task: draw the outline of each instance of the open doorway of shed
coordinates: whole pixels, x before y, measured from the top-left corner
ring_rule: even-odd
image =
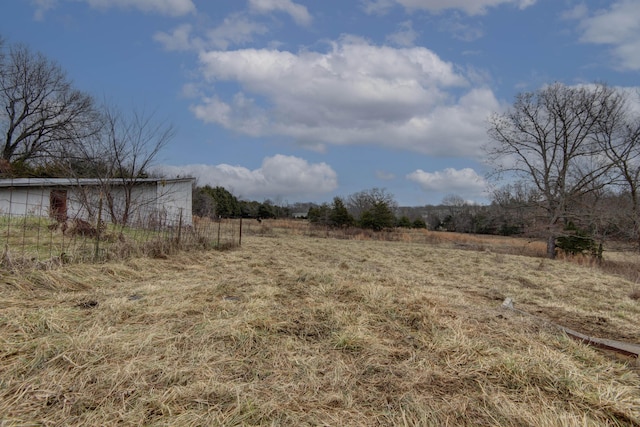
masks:
[[[59,222],[63,222],[67,220],[67,190],[52,190],[50,193],[50,216]]]

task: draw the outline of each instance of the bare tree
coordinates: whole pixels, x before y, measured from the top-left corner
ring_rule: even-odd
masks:
[[[360,218],[361,214],[373,208],[377,204],[382,203],[388,206],[393,212],[397,207],[397,203],[393,195],[384,189],[378,188],[372,188],[372,189],[361,191],[348,196],[346,203],[349,213],[355,217],[353,218]]]
[[[72,152],[67,153],[70,170],[74,170],[78,176],[78,169],[90,169],[91,176],[100,180],[105,203],[111,222],[127,226],[134,210],[142,208],[144,203],[156,202],[152,200],[136,200],[134,189],[142,179],[149,177],[150,170],[162,149],[170,142],[174,135],[173,125],[156,120],[153,113],[149,114],[143,111],[134,111],[128,115],[123,114],[120,110],[111,106],[105,106],[103,110],[101,131],[88,140],[74,146]]]
[[[538,191],[525,182],[519,181],[494,189],[492,193],[492,199],[491,210],[495,220],[500,223],[500,234],[511,234],[517,231],[522,232],[526,229],[529,234],[537,235],[539,226],[536,222],[537,214],[541,200]]]
[[[64,71],[54,62],[22,45],[11,45],[6,54],[0,43],[0,102],[2,109],[0,113],[0,130],[3,136],[0,142],[0,157],[5,163],[20,164],[44,162],[57,154],[61,146],[88,137],[96,132],[96,112],[92,97],[73,88]]]
[[[447,231],[457,231],[462,232],[463,230],[461,226],[462,220],[466,215],[464,215],[464,211],[468,204],[462,197],[456,194],[448,194],[441,200],[441,206],[446,209],[447,213],[443,219],[442,224]]]
[[[510,173],[530,183],[540,194],[539,206],[545,213],[547,239],[547,257],[555,258],[555,242],[565,224],[575,212],[571,208],[571,202],[608,184],[611,163],[603,157],[597,141],[608,138],[604,134],[613,128],[612,123],[620,119],[622,99],[617,91],[603,84],[575,87],[571,87],[556,83],[535,92],[519,94],[512,108],[506,114],[494,114],[489,121],[489,135],[495,143],[486,148],[497,174]]]
[[[628,196],[630,207],[628,212],[632,225],[632,233],[640,250],[640,116],[628,107],[623,109],[623,114],[620,114],[617,121],[610,123],[604,123],[603,126],[610,126],[606,133],[601,136],[598,141],[602,150],[611,162],[616,175],[616,183],[622,188],[622,194]]]

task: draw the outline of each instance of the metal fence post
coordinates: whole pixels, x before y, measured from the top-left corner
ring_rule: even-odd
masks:
[[[5,246],[5,251],[3,257],[3,262],[9,260],[9,242],[11,230],[11,223],[13,204],[12,205],[13,197],[13,187],[10,187],[9,194],[9,209],[7,223],[6,241]]]
[[[179,222],[177,240],[177,245],[179,248],[181,240],[181,235],[183,219],[183,210],[184,209],[180,208]]]
[[[100,192],[99,203],[98,215],[96,227],[96,235],[95,248],[94,261],[97,261],[99,257],[99,246],[101,230],[101,221],[102,223],[101,217],[103,206],[103,196],[102,192]]]
[[[217,238],[217,247],[220,247],[220,242],[221,230],[221,226],[222,218],[219,217],[218,220]]]

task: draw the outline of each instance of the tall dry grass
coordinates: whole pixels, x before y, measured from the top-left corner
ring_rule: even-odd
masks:
[[[471,251],[425,243],[325,239],[251,225],[240,249],[177,254],[166,259],[139,259],[89,266],[71,265],[22,277],[3,273],[0,307],[0,425],[353,425],[456,426],[460,425],[553,426],[640,425],[640,379],[635,359],[621,359],[571,340],[545,322],[499,308],[503,298],[512,296],[519,308],[586,333],[639,342],[640,303],[628,296],[636,284],[593,267],[483,250]]]

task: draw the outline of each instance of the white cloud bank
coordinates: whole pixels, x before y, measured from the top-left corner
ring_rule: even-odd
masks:
[[[486,140],[485,121],[488,114],[499,109],[499,104],[491,90],[484,87],[470,87],[470,82],[453,64],[442,60],[435,53],[423,47],[401,48],[374,45],[355,37],[346,37],[332,43],[328,52],[301,51],[297,53],[264,49],[245,49],[229,51],[205,51],[200,54],[201,72],[207,83],[212,86],[217,82],[236,82],[242,90],[226,98],[219,94],[204,95],[191,109],[200,120],[255,137],[272,135],[290,137],[300,144],[319,149],[328,144],[371,144],[398,149],[414,151],[430,155],[457,156],[478,154],[482,143]]]
[[[201,35],[191,24],[183,24],[176,27],[170,32],[157,31],[152,37],[168,51],[201,51],[205,49],[218,49],[225,50],[233,46],[242,46],[253,42],[257,36],[263,36],[269,32],[269,26],[254,19],[255,15],[267,15],[277,12],[287,13],[298,25],[309,26],[313,19],[306,7],[289,0],[249,0],[248,10],[230,14],[217,27],[201,31]],[[102,0],[83,0],[88,2]],[[42,2],[52,0],[36,0]]]
[[[143,12],[151,12],[171,16],[181,16],[196,12],[196,7],[192,0],[83,0],[91,6],[95,8],[107,9],[111,7],[128,8],[137,9]]]
[[[447,168],[441,171],[428,172],[418,169],[405,177],[409,180],[415,182],[426,192],[451,194],[455,194],[467,199],[476,199],[485,198],[488,186],[486,180],[471,168],[466,168],[458,170],[453,168]]]
[[[135,9],[147,13],[155,13],[175,17],[195,13],[196,7],[192,0],[73,0],[76,2],[80,1],[86,3],[93,8],[105,10],[113,7],[125,9]],[[35,7],[34,18],[37,20],[44,20],[44,15],[47,11],[55,8],[58,4],[58,0],[32,0],[32,3]]]
[[[153,39],[161,44],[166,51],[193,51],[198,52],[210,48],[225,50],[232,46],[241,46],[253,42],[256,36],[260,36],[265,34],[269,31],[266,25],[254,21],[244,14],[240,13],[232,14],[225,18],[221,24],[214,28],[205,31],[202,35],[198,35],[192,24],[182,24],[176,27],[170,32],[166,32],[158,31],[153,35]]]
[[[199,185],[222,186],[238,197],[252,199],[270,198],[275,199],[290,199],[311,200],[316,196],[328,194],[338,187],[336,172],[326,163],[309,164],[306,160],[294,156],[276,155],[264,159],[260,168],[253,170],[240,166],[234,166],[226,164],[213,165],[197,164],[178,166],[163,165],[158,167],[158,171],[167,176],[192,176],[197,178]]]
[[[510,4],[518,7],[524,9],[535,4],[537,0],[363,0],[362,2],[364,9],[367,13],[385,13],[394,5],[398,4],[410,11],[417,10],[424,10],[435,13],[450,9],[462,11],[468,15],[482,15],[486,13],[489,8]]]
[[[290,0],[249,0],[250,10],[259,13],[283,12],[289,14],[294,21],[299,25],[306,26],[310,25],[312,21],[312,17],[305,6],[300,5]]]
[[[579,20],[580,42],[610,46],[612,55],[615,61],[615,66],[625,70],[640,70],[640,5],[637,0],[621,0],[613,2],[609,8],[590,12],[586,5],[582,4],[565,13],[565,18]]]

